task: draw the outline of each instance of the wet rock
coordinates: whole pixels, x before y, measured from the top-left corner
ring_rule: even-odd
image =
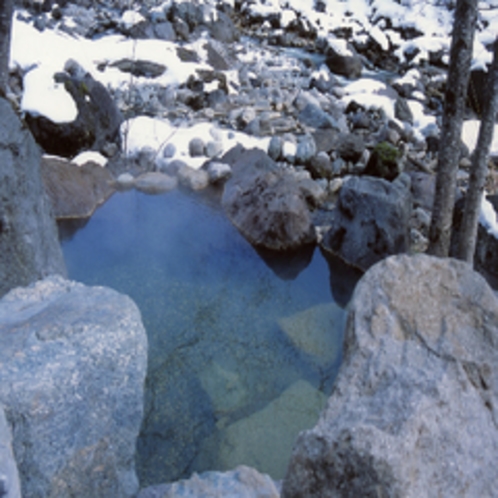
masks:
[[[62,498],[73,496],[113,497],[122,498],[135,496],[139,488],[134,466],[135,443],[143,414],[143,394],[147,357],[147,338],[137,306],[127,297],[104,287],[89,287],[57,277],[50,277],[26,288],[15,288],[0,301],[0,362],[3,366],[0,372],[0,402],[5,406],[12,429],[13,443],[24,496]]]
[[[52,206],[53,215],[58,219],[69,218],[83,218],[90,217],[98,206],[104,203],[114,192],[113,184],[114,180],[109,171],[94,162],[88,162],[79,167],[66,159],[49,156],[43,156],[41,163],[41,172],[44,185]]]
[[[282,490],[282,497],[390,496],[416,497],[428,494],[432,496],[492,496],[498,484],[494,463],[498,455],[498,432],[496,426],[497,386],[498,300],[484,279],[463,262],[420,255],[410,257],[403,255],[388,258],[367,272],[355,289],[345,332],[344,360],[326,409],[313,429],[301,433],[295,445]]]
[[[271,159],[261,151],[254,150],[240,151],[239,156],[233,167],[233,176],[225,186],[222,201],[225,212],[231,221],[252,244],[272,250],[292,250],[315,241],[315,235],[306,201],[299,187],[298,183],[291,175],[280,172]],[[235,158],[236,153],[232,152]]]
[[[175,483],[152,486],[141,490],[137,498],[196,498],[200,497],[211,498],[226,496],[231,496],[241,498],[279,498],[279,493],[277,487],[270,477],[246,466],[240,466],[233,470],[225,472],[207,472],[200,474],[194,474],[190,479],[179,481]]]
[[[340,256],[347,262],[364,271],[377,262],[390,255],[408,251],[410,246],[409,227],[412,205],[412,199],[410,189],[410,179],[406,174],[402,174],[393,182],[389,182],[383,179],[365,176],[361,177],[353,177],[344,183],[340,191],[336,210],[332,214],[330,222],[332,226],[322,241],[322,246],[325,250]]]
[[[17,117],[7,100],[0,99],[0,193],[1,202],[0,207],[0,297],[9,290],[20,285],[25,285],[53,273],[65,275],[65,266],[58,240],[57,231],[51,212],[50,202],[45,192],[40,172],[40,155],[36,143]]]
[[[134,185],[137,190],[150,194],[158,194],[168,192],[175,189],[177,186],[178,182],[176,178],[160,172],[147,172],[137,177],[134,182]]]

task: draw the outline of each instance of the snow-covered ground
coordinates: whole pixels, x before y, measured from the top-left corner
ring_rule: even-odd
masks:
[[[74,120],[77,111],[74,102],[62,85],[54,81],[53,73],[64,70],[67,59],[75,60],[96,79],[111,89],[125,91],[131,85],[131,77],[111,64],[124,58],[148,60],[166,66],[165,72],[154,80],[154,84],[164,86],[177,86],[183,83],[199,69],[208,68],[205,42],[202,38],[192,43],[190,47],[198,56],[199,62],[184,62],[178,57],[174,42],[155,40],[133,40],[120,35],[103,36],[94,40],[69,35],[61,29],[39,31],[32,25],[21,19],[26,17],[20,10],[14,20],[11,53],[11,67],[18,66],[25,74],[21,109],[30,113],[43,115],[56,122],[68,122]],[[397,0],[324,0],[322,12],[315,10],[315,0],[258,0],[244,5],[247,15],[266,17],[273,14],[280,15],[283,27],[299,16],[316,28],[319,37],[337,45],[341,40],[333,40],[332,29],[350,27],[353,39],[361,40],[371,35],[384,49],[392,47],[399,60],[404,60],[407,54],[417,53],[414,64],[427,59],[429,50],[440,49],[448,53],[452,23],[452,11],[446,7],[452,0]],[[238,143],[267,149],[268,140],[251,137],[245,134],[221,129],[214,123],[191,126],[174,124],[165,119],[139,116],[123,124],[122,131],[127,154],[133,155],[146,145],[158,153],[170,138],[176,146],[176,156],[180,158],[188,155],[188,143],[194,137],[201,137],[207,142],[215,137],[227,149]],[[344,81],[344,105],[353,99],[364,106],[382,108],[388,116],[394,119],[394,100],[384,90],[385,84],[374,78],[364,77],[356,81]],[[479,4],[480,20],[474,46],[473,68],[484,68],[491,60],[491,52],[486,48],[498,34],[498,0],[488,0]],[[413,99],[408,102],[414,117],[414,132],[423,137],[438,129],[435,116],[426,114],[422,103]],[[471,151],[475,146],[479,123],[470,121],[465,123],[462,138]],[[128,28],[143,19],[137,11],[125,11],[120,22]],[[400,38],[399,28],[416,30],[423,35],[406,41]],[[230,90],[236,92],[237,75],[235,71],[225,71]],[[256,51],[243,54],[246,59],[256,59],[261,56]],[[496,133],[491,152],[498,155],[498,133]],[[155,15],[161,15],[171,2],[155,8]],[[416,80],[418,73],[415,68],[403,77]],[[133,84],[138,85],[147,82],[147,78],[133,77]],[[61,22],[68,26],[79,21],[65,17]],[[202,159],[189,160],[192,166],[200,167]],[[213,0],[203,0],[206,4],[214,5]]]

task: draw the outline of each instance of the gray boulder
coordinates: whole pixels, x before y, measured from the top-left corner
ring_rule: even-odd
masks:
[[[113,177],[107,169],[91,161],[79,166],[63,158],[44,156],[41,162],[41,170],[43,182],[51,203],[55,218],[83,218],[90,217],[98,206],[105,202],[114,191],[113,185],[114,181]]]
[[[363,65],[361,58],[355,51],[352,46],[348,45],[347,50],[338,50],[333,46],[329,45],[326,51],[326,64],[332,73],[341,75],[351,79],[355,79],[361,76]]]
[[[65,267],[54,221],[50,213],[50,203],[44,191],[40,171],[40,154],[32,136],[24,127],[12,109],[8,101],[0,99],[0,252],[0,297],[15,286],[28,284],[38,279],[53,273],[65,274]]]
[[[410,246],[409,225],[412,207],[412,199],[410,189],[410,178],[405,174],[401,174],[395,181],[391,182],[380,178],[368,177],[351,177],[341,188],[336,209],[332,213],[330,222],[331,227],[324,237],[322,247],[327,251],[339,256],[347,262],[364,271],[377,262],[390,255],[408,251]]]
[[[418,498],[422,496],[437,497],[495,497],[498,481],[495,463],[498,456],[497,406],[498,382],[498,300],[484,279],[463,262],[420,255],[389,257],[366,273],[355,290],[345,331],[344,360],[327,407],[313,429],[301,433],[295,445],[282,490],[282,497],[389,497]]]
[[[189,480],[182,480],[174,483],[151,486],[141,490],[137,498],[230,498],[234,497],[241,498],[279,498],[280,495],[275,484],[269,476],[261,473],[254,469],[246,466],[240,466],[231,471],[223,472],[207,472],[200,474],[194,474]]]
[[[263,151],[249,150],[242,153],[232,168],[233,176],[225,185],[222,202],[226,214],[248,241],[257,247],[278,251],[295,250],[307,244],[315,242],[316,237],[306,199],[295,177],[278,169],[271,159]],[[229,152],[224,159],[226,163]]]
[[[122,498],[135,496],[139,488],[134,466],[135,443],[142,417],[147,354],[147,339],[138,308],[129,298],[104,287],[89,287],[54,276],[25,288],[15,288],[0,301],[0,397],[12,428],[13,446],[20,475],[23,496],[34,498],[61,498],[79,496],[83,497]]]
[[[21,498],[20,485],[18,472],[12,448],[12,435],[2,406],[0,404],[0,497],[5,498]]]

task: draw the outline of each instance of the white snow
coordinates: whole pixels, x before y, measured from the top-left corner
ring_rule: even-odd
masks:
[[[145,21],[145,19],[140,13],[133,10],[126,10],[122,15],[120,20],[120,24],[126,28],[129,29],[134,26],[140,23],[141,22]]]
[[[462,129],[462,140],[467,146],[471,152],[475,149],[477,142],[479,131],[480,122],[477,120],[468,120],[464,121]],[[490,155],[497,156],[498,154],[498,123],[494,129],[493,140],[490,149]]]
[[[126,121],[122,124],[121,129],[122,142],[127,156],[134,157],[145,147],[152,149],[156,152],[156,159],[161,157],[162,150],[169,143],[173,143],[176,148],[175,156],[167,160],[181,159],[186,162],[190,167],[199,168],[209,159],[205,156],[199,157],[189,157],[189,143],[194,138],[200,138],[206,143],[215,140],[221,142],[222,147],[221,154],[239,143],[246,148],[258,148],[267,151],[270,138],[261,138],[250,136],[240,132],[222,129],[211,123],[199,123],[189,127],[175,126],[166,119],[155,118],[140,116]]]
[[[84,151],[79,154],[70,161],[78,166],[82,166],[88,162],[92,162],[97,164],[102,167],[105,167],[108,161],[107,158],[98,152],[94,151]]]
[[[497,238],[498,238],[498,226],[496,213],[492,205],[483,194],[481,202],[481,208],[480,212],[479,221],[490,234]]]

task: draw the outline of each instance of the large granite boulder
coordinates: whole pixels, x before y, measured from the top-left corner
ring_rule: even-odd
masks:
[[[14,289],[0,300],[0,403],[4,405],[7,418],[12,428],[13,448],[19,471],[23,496],[34,498],[96,497],[109,498],[122,498],[135,496],[139,488],[134,466],[135,445],[143,413],[143,389],[147,358],[147,339],[138,308],[128,297],[103,287],[89,287],[53,275],[28,287]]]
[[[232,166],[233,175],[225,185],[222,202],[226,214],[247,240],[255,246],[275,251],[291,251],[315,242],[316,237],[305,196],[295,177],[277,168],[276,164],[261,150],[247,150],[234,155],[234,162],[229,162],[230,156],[225,156],[224,161]]]
[[[461,261],[420,255],[414,256],[401,255],[391,257],[374,266],[363,277],[354,292],[345,333],[344,360],[326,409],[313,429],[301,433],[295,445],[282,490],[282,497],[397,497],[412,498],[424,496],[459,497],[491,497],[496,495],[498,480],[495,463],[498,457],[498,299],[482,277]]]
[[[50,212],[50,204],[44,191],[40,171],[40,155],[34,140],[13,111],[9,102],[0,98],[0,270],[0,297],[15,286],[27,285],[35,280],[54,273],[65,274],[65,266],[57,235],[56,227]]]
[[[26,121],[36,140],[47,153],[65,157],[73,157],[81,151],[86,149],[101,150],[107,143],[120,143],[119,128],[122,122],[122,116],[104,85],[94,79],[90,74],[85,72],[76,62],[70,60],[66,63],[65,72],[55,73],[54,80],[58,83],[63,83],[66,90],[74,100],[78,111],[76,119],[68,123],[57,123],[41,115],[26,114]]]
[[[64,218],[81,218],[90,217],[98,206],[105,202],[114,191],[114,179],[112,174],[105,168],[91,161],[79,166],[65,159],[52,156],[44,156],[41,163],[41,169],[44,185],[51,202],[54,216],[59,219]]]
[[[353,177],[346,182],[341,189],[338,200],[337,207],[333,212],[330,222],[331,227],[324,237],[322,244],[324,250],[340,257],[350,264],[364,271],[377,262],[390,255],[405,252],[409,249],[409,224],[412,208],[412,200],[410,188],[410,178],[402,173],[395,181],[391,182],[384,179],[366,176],[362,177]]]
[[[234,497],[241,498],[279,498],[280,494],[275,484],[269,476],[261,473],[254,469],[246,466],[240,466],[231,471],[223,472],[207,472],[200,474],[195,474],[189,479],[172,483],[147,487],[140,491],[138,498],[230,498]]]
[[[21,498],[19,477],[17,467],[13,453],[12,446],[12,435],[2,406],[0,404],[0,497],[5,498]]]

